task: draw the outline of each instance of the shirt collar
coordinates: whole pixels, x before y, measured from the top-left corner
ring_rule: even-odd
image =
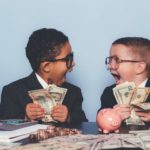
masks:
[[[146,85],[148,78],[147,78],[137,87],[141,87],[141,88],[146,86]]]
[[[36,72],[35,74],[37,78],[37,79],[43,88],[45,89],[49,86],[48,85],[41,77],[42,76],[39,76]]]

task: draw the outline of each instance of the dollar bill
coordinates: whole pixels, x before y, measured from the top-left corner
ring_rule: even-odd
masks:
[[[125,138],[124,140],[129,142],[130,143],[134,144],[135,146],[140,148],[146,150],[150,149],[150,135],[146,133],[144,133],[140,132],[142,133],[137,133],[135,136],[135,137],[130,136],[132,137],[128,139],[129,138]]]
[[[31,97],[34,103],[38,103],[39,104],[43,107],[45,111],[45,115],[42,119],[43,122],[49,122],[54,121],[51,116],[51,112],[54,106],[56,106],[58,104],[62,104],[62,103],[67,92],[67,89],[59,87],[53,84],[54,85],[49,85],[47,89],[41,89],[28,91],[29,96]]]
[[[62,103],[67,92],[67,89],[65,88],[59,87],[53,84],[49,84],[47,88],[49,92],[50,93],[52,98],[55,102],[57,104],[62,104]]]
[[[134,91],[135,86],[134,82],[128,83],[130,82],[126,83],[126,84],[119,87],[117,87],[118,92],[122,100],[122,103],[125,104],[130,104],[131,99]]]
[[[133,130],[129,131],[129,133],[136,134],[141,134],[139,133],[145,134],[143,133],[148,134],[150,135],[150,129],[147,130]]]
[[[120,97],[118,92],[116,88],[113,88],[113,93],[118,104],[122,104],[122,100],[121,97]]]
[[[109,149],[128,148],[132,148],[136,149],[137,148],[146,149],[150,149],[150,135],[146,133],[134,134],[120,134],[112,133],[114,134],[110,134],[102,135],[103,134],[98,135],[94,135],[90,134],[86,135],[73,135],[58,137],[51,138],[40,142],[35,144],[30,144],[23,146],[18,146],[14,148],[11,149],[14,150],[28,150],[33,149],[31,150],[38,149],[42,150],[49,149],[60,149],[70,150],[68,149],[75,150],[80,150],[78,149],[85,150],[90,150]]]
[[[149,94],[150,90],[150,88],[135,88],[134,91],[131,101],[130,105],[131,104],[137,104],[145,102]]]
[[[136,107],[141,109],[141,111],[146,111],[150,110],[150,103],[148,102],[146,103],[144,103],[132,104],[132,106]]]
[[[142,150],[143,146],[143,143],[137,135],[131,134],[122,134],[121,133],[120,138],[123,142],[124,144],[123,143],[125,149],[126,148],[136,148],[134,147],[138,148],[141,148]]]
[[[129,104],[131,100],[131,96],[132,97],[135,86],[135,83],[133,82],[125,82],[125,83],[118,85],[114,88],[113,89],[114,94],[116,99],[117,99],[118,104]]]
[[[48,91],[49,90],[43,89],[40,89],[36,90],[28,91],[29,95],[32,99],[34,103],[39,104],[40,104],[43,109],[44,107],[45,115],[43,119],[42,117],[42,121],[44,122],[47,122],[54,121],[51,116],[51,112],[53,107],[57,105],[56,104],[54,100],[53,101],[52,97]]]
[[[21,143],[17,142],[19,143],[13,143],[7,142],[9,143],[5,142],[6,143],[0,142],[0,150],[10,150],[14,148],[16,148],[16,147],[21,145]]]
[[[123,84],[117,85],[114,89],[113,87],[113,92],[118,104],[127,104],[131,106],[131,114],[129,118],[127,119],[126,120],[126,124],[131,124],[142,125],[146,124],[140,119],[141,118],[137,116],[134,109],[133,105],[140,104],[145,102],[150,92],[150,88],[139,88],[135,86],[134,82],[124,82],[126,83],[121,83]]]
[[[127,125],[145,125],[145,124],[141,119],[139,116],[137,116],[135,111],[134,108],[132,108],[130,117],[127,119],[125,121]]]
[[[91,150],[108,149],[126,148],[134,148],[149,149],[150,147],[150,135],[144,134],[136,134],[138,135],[130,134],[110,134],[108,135],[98,135],[97,138],[93,138],[95,139],[89,137],[88,140],[83,140],[82,141],[82,137],[80,137],[78,138],[78,142],[70,142],[66,141],[65,143],[70,143],[70,146],[75,144],[76,146],[75,145],[74,149],[80,148],[78,147],[79,145],[77,144],[82,144],[79,146],[81,146],[83,150]],[[84,135],[84,139],[88,136],[89,135]],[[60,141],[60,145],[61,145],[61,140],[58,141]],[[64,145],[60,146],[61,148]],[[80,143],[79,141],[80,139]],[[48,143],[47,141],[46,143]],[[69,137],[68,138],[69,140]]]
[[[135,88],[134,91],[130,104],[132,106],[138,104],[144,103],[146,100],[149,94],[149,88]],[[128,125],[131,124],[141,125],[145,125],[145,123],[140,119],[141,118],[137,116],[133,107],[130,108],[132,108],[130,117],[126,120],[126,122]]]
[[[84,142],[85,144],[83,148],[83,150],[94,150],[105,149],[109,149],[126,148],[133,148],[138,147],[135,144],[129,143],[123,140],[124,138],[128,138],[127,137],[132,139],[133,137],[135,140],[135,135],[131,134],[110,134],[106,135],[102,134],[104,135],[75,135],[67,137],[62,137],[61,139],[59,138],[60,141],[70,142],[75,143],[75,142],[79,142],[79,141],[83,143]]]
[[[141,142],[143,146],[143,149],[146,150],[150,149],[150,135],[146,133],[141,133],[137,135]]]

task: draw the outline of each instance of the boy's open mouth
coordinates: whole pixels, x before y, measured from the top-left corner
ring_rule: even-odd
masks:
[[[115,78],[116,84],[119,84],[120,83],[120,79],[121,79],[120,75],[113,73],[111,73],[114,78]]]

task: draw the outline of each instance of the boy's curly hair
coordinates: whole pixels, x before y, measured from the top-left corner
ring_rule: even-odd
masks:
[[[61,51],[60,49],[65,45],[65,43],[69,41],[67,36],[63,33],[62,32],[55,29],[49,29],[43,28],[33,32],[29,38],[29,40],[26,47],[26,55],[31,65],[32,69],[36,72],[38,71],[40,64],[43,60],[50,59],[52,59],[59,55]]]

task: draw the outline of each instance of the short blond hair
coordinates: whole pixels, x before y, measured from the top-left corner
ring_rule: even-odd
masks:
[[[147,65],[147,71],[149,78],[150,76],[150,40],[145,38],[139,37],[122,37],[124,38],[120,38],[116,40],[112,43],[112,45],[119,44],[121,44],[131,48],[133,53],[138,55],[142,61],[146,63]]]

